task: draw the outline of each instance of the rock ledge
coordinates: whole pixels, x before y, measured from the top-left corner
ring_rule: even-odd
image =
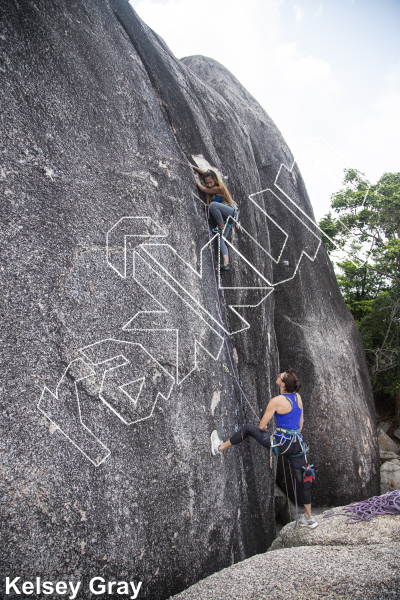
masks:
[[[329,518],[320,517],[318,528],[311,530],[299,527],[294,530],[294,523],[290,523],[283,528],[267,553],[258,555],[234,565],[199,582],[174,598],[178,600],[221,600],[227,598],[231,600],[261,600],[273,596],[274,600],[312,600],[329,599],[352,600],[356,598],[379,600],[400,600],[400,515],[384,515],[376,517],[368,523],[346,524],[344,516],[337,515]],[[342,509],[338,508],[333,512],[338,513]]]

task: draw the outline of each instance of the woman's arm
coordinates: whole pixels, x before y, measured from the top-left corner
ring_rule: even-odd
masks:
[[[271,399],[267,406],[267,408],[261,421],[259,425],[259,430],[264,431],[268,423],[269,423],[273,416],[276,410],[278,402],[278,397],[273,397],[275,398]]]
[[[203,170],[194,165],[191,164],[191,167],[197,172],[201,175],[203,175],[205,172],[205,170]]]

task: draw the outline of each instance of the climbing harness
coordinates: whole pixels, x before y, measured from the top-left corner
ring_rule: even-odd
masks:
[[[270,459],[270,465],[272,469],[272,452],[275,456],[279,456],[285,454],[293,444],[297,441],[299,442],[302,449],[300,453],[290,456],[295,457],[299,457],[304,455],[306,463],[307,465],[307,452],[308,448],[304,442],[301,434],[299,429],[294,430],[280,427],[277,427],[274,432],[271,436]],[[290,441],[288,446],[283,452],[280,448],[288,441]]]
[[[286,471],[284,459],[284,456],[294,442],[298,441],[302,449],[300,453],[289,455],[293,458],[304,456],[306,465],[302,467],[303,473],[303,486],[305,490],[310,489],[315,479],[315,475],[317,472],[313,465],[309,465],[307,458],[308,445],[304,441],[299,429],[294,430],[280,427],[277,427],[273,434],[271,435],[270,458],[270,466],[272,469],[272,451],[277,457],[281,456],[284,475],[286,492],[288,504],[289,516],[291,520],[291,516],[287,483],[286,478]],[[291,468],[290,472],[292,483],[292,488],[294,492],[296,511],[295,527],[297,527],[298,517],[297,488],[297,482],[296,477],[293,483],[293,478]],[[289,441],[290,441],[288,447],[283,451],[279,448]],[[280,440],[276,440],[275,436],[280,437]]]
[[[342,508],[341,512],[334,512],[333,508],[329,513],[323,514],[323,518],[328,518],[334,516],[343,515],[347,517],[345,523],[349,524],[371,520],[373,516],[384,514],[391,514],[393,515],[400,514],[400,490],[394,490],[383,495],[371,497],[367,500],[353,503]]]

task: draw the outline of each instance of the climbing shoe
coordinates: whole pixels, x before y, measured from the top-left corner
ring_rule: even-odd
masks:
[[[214,430],[211,435],[211,451],[214,456],[222,454],[219,450],[219,446],[223,443],[222,442],[219,438],[218,434],[216,430]]]
[[[298,520],[298,524],[301,526],[310,528],[311,529],[317,528],[318,524],[312,517],[309,519],[306,518],[305,515],[301,515],[303,516]]]
[[[223,271],[229,271],[231,267],[230,267],[229,263],[228,265],[221,264],[220,266],[220,270]]]
[[[220,227],[216,227],[212,229],[212,232],[216,234],[221,234],[222,232],[221,228]]]

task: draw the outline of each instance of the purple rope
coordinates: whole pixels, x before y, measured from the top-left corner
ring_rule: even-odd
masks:
[[[209,206],[207,206],[207,220],[209,241],[212,263],[214,278],[215,283],[218,302],[218,306],[219,316],[223,324],[223,320],[221,306],[219,296],[218,285],[215,273],[215,267],[212,247],[211,244],[211,239],[209,221]],[[236,375],[234,367],[229,348],[228,342],[226,336],[225,331],[223,331],[224,339],[228,354],[233,374],[234,379],[242,394],[254,414],[260,423],[259,417],[247,398],[240,384]]]
[[[325,518],[338,515],[343,515],[348,517],[344,523],[354,523],[362,521],[368,521],[374,516],[382,514],[400,514],[400,490],[395,490],[380,496],[375,496],[365,501],[356,502],[344,507],[342,512],[331,512],[322,516]]]

